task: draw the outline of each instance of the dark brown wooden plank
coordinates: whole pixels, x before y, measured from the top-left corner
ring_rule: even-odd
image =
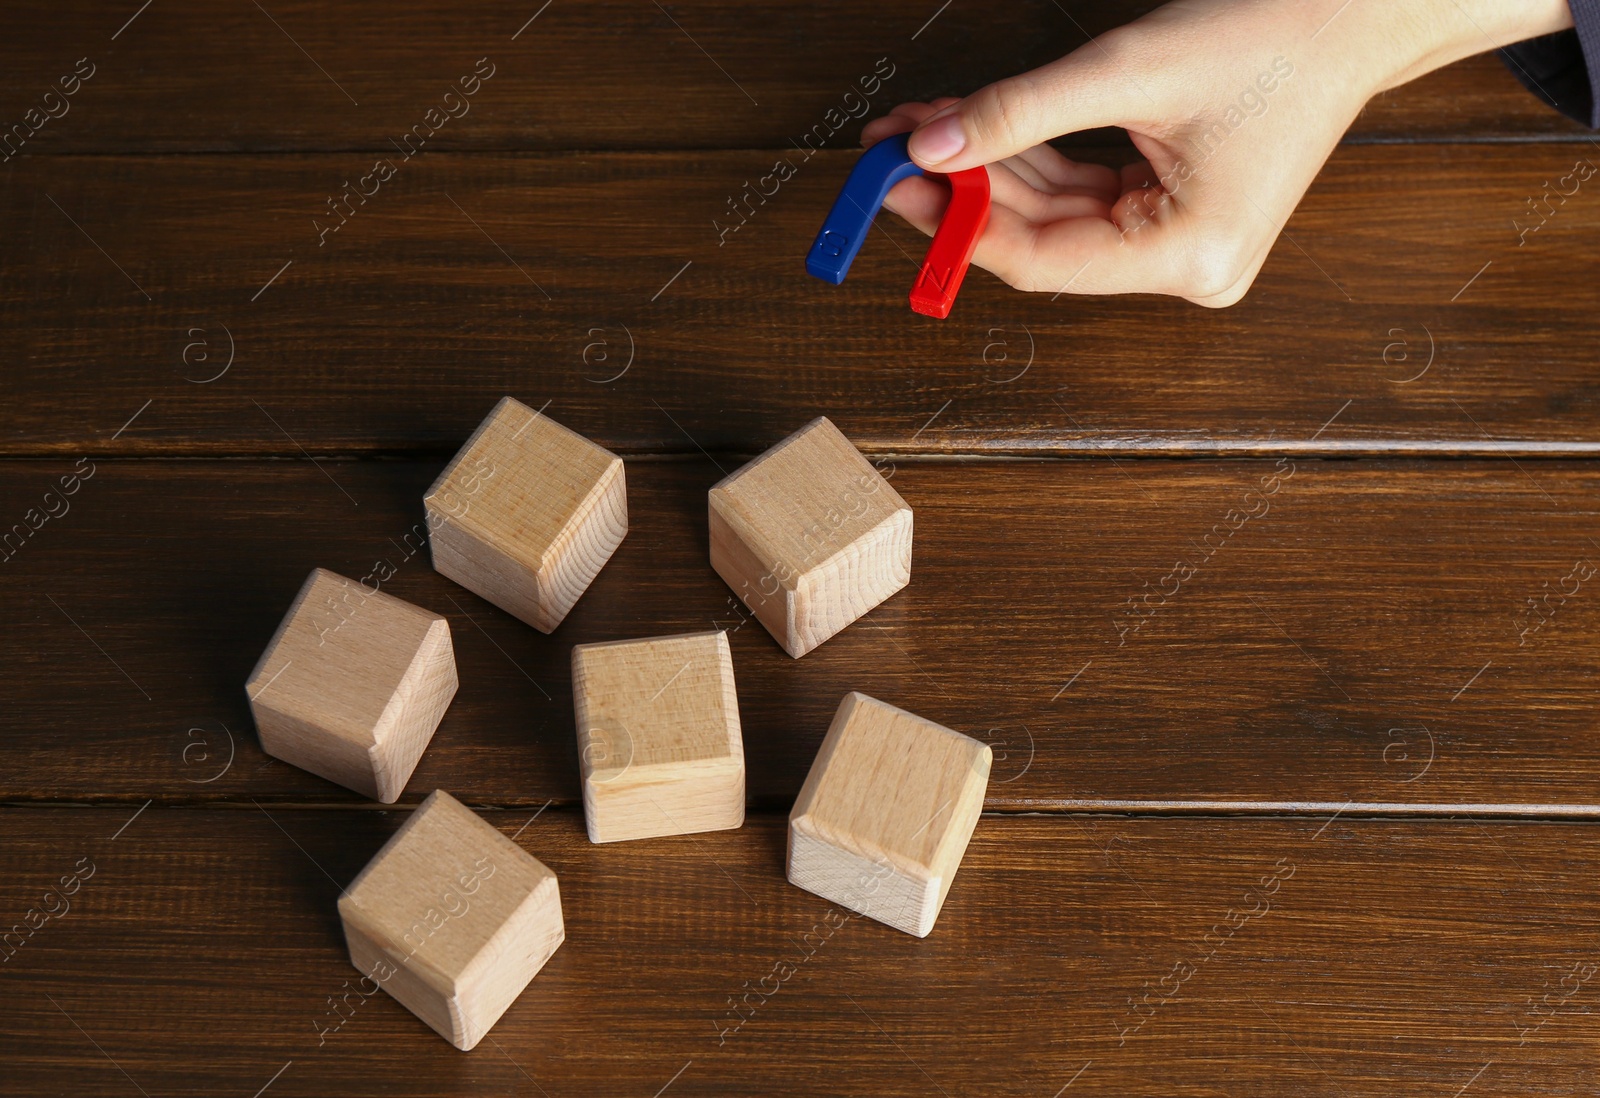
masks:
[[[1540,100],[1526,92],[1497,57],[1486,53],[1461,61],[1371,100],[1347,135],[1345,141],[1432,141],[1517,140],[1536,136],[1588,142],[1594,132],[1547,107]]]
[[[566,623],[549,637],[513,621],[402,553],[437,464],[98,462],[69,505],[0,567],[0,594],[13,640],[0,667],[0,707],[9,734],[0,761],[0,798],[359,802],[356,796],[260,754],[240,686],[308,570],[321,565],[360,579],[385,559],[398,573],[381,588],[450,617],[463,685],[406,795],[411,802],[440,785],[477,804],[536,806],[577,793],[568,654],[573,643],[731,627],[753,802],[787,807],[843,694],[856,688],[992,742],[1001,750],[988,805],[1008,809],[1366,811],[1600,814],[1594,577],[1600,555],[1596,466],[1534,462],[1284,462],[1028,462],[899,464],[892,480],[917,514],[913,580],[907,590],[803,660],[793,661],[739,612],[707,563],[705,491],[721,474],[707,462],[629,462],[631,534]],[[0,469],[0,515],[23,522],[70,463],[10,462]]]
[[[125,825],[129,810],[0,810],[9,873],[1,889],[9,922],[87,857],[94,870],[61,918],[44,924],[0,970],[7,987],[0,1054],[9,1094],[251,1095],[270,1081],[269,1096],[323,1095],[926,1094],[1069,1095],[1424,1094],[1571,1095],[1592,1087],[1595,914],[1591,886],[1600,865],[1600,834],[1574,824],[1379,821],[981,819],[935,931],[921,941],[842,911],[784,882],[782,817],[757,817],[738,832],[594,847],[571,812],[489,813],[490,819],[559,874],[568,940],[475,1052],[458,1053],[384,995],[352,996],[339,1029],[329,1002],[355,985],[334,911],[336,894],[401,821],[401,812],[175,811],[155,806]]]
[[[21,153],[382,149],[446,105],[442,97],[486,57],[490,80],[428,140],[429,149],[789,148],[820,124],[831,144],[854,143],[862,118],[900,102],[968,92],[995,79],[1043,64],[1156,5],[1136,2],[1058,5],[1038,0],[997,8],[906,0],[863,7],[838,0],[800,6],[733,2],[672,4],[508,2],[352,4],[334,9],[301,0],[219,7],[190,0],[153,5],[124,27],[137,4],[124,10],[70,0],[45,18],[12,20],[0,49],[0,99],[5,127],[38,121],[46,93],[84,57],[92,74],[60,117],[42,122]],[[1493,58],[1483,56],[1380,98],[1354,127],[1355,140],[1574,135],[1582,131],[1525,92]]]
[[[507,388],[526,389],[563,421],[619,451],[758,451],[804,414],[829,413],[868,451],[1036,453],[1426,452],[1594,453],[1600,425],[1593,361],[1600,205],[1583,189],[1520,246],[1512,218],[1577,156],[1565,145],[1344,148],[1314,188],[1244,304],[1219,312],[1160,298],[1074,299],[1016,293],[981,271],[970,278],[953,316],[943,323],[912,314],[903,300],[926,239],[889,218],[842,287],[805,276],[801,260],[849,155],[821,153],[720,247],[713,223],[727,196],[771,166],[770,153],[435,158],[394,179],[320,248],[313,218],[364,157],[38,158],[15,166],[0,208],[12,260],[0,270],[0,319],[12,339],[0,390],[7,409],[0,447],[5,453],[266,454],[393,451],[447,455]],[[1406,202],[1372,186],[1373,178],[1406,178]]]
[[[853,143],[867,109],[863,89],[878,114],[901,100],[963,93],[996,77],[1043,64],[1150,4],[1076,5],[1072,16],[1045,0],[1031,0],[1003,14],[957,4],[912,39],[938,6],[904,1],[863,7],[836,0],[801,6],[731,1],[660,5],[611,1],[581,4],[482,0],[461,4],[367,2],[332,9],[299,0],[217,7],[182,0],[146,11],[113,45],[107,39],[128,14],[73,2],[55,18],[15,27],[0,50],[6,97],[19,114],[87,52],[100,66],[66,117],[47,124],[30,145],[41,152],[388,149],[400,138],[486,57],[494,68],[461,116],[437,128],[428,149],[787,148],[819,123]]]

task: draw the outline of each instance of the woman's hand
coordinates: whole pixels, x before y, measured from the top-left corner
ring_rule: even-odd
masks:
[[[973,260],[1018,289],[1056,293],[1161,293],[1217,308],[1237,302],[1249,288],[1284,224],[1346,129],[1371,96],[1462,57],[1573,25],[1565,0],[1175,0],[1135,22],[1108,32],[1051,65],[990,85],[964,98],[905,104],[866,125],[864,145],[909,130],[911,155],[923,168],[944,173],[990,164],[993,214]],[[1071,160],[1044,143],[1055,136],[1101,127],[1123,127],[1144,159],[1119,170]],[[886,206],[931,236],[943,211],[947,190],[920,176],[893,189]]]

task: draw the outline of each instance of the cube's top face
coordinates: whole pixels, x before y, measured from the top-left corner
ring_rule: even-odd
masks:
[[[660,778],[662,770],[721,763],[736,767],[744,758],[730,647],[725,633],[719,631],[575,646],[573,652],[574,692],[582,773],[585,780],[606,781]]]
[[[710,504],[765,565],[774,569],[774,578],[785,589],[796,590],[802,577],[818,568],[854,541],[910,509],[894,489],[827,418],[821,416],[717,484],[710,490]]]
[[[499,402],[424,496],[428,507],[536,571],[573,522],[595,507],[623,466],[618,456],[508,396]]]
[[[980,804],[990,771],[992,752],[987,744],[860,693],[851,693],[844,698],[792,811],[791,822],[821,840],[914,877],[937,877],[959,808],[976,797]]]
[[[390,955],[397,966],[409,968],[443,996],[459,994],[463,984],[477,978],[494,958],[484,953],[517,912],[536,891],[556,889],[556,876],[545,866],[443,790],[434,792],[359,874],[339,900],[340,916]]]
[[[420,673],[437,646],[448,634],[448,623],[443,617],[319,567],[309,575],[245,687],[251,701],[360,745],[371,748],[393,721],[384,720],[404,682]]]

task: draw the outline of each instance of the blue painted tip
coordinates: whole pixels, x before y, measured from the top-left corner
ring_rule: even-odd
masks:
[[[870,229],[873,219],[893,186],[905,178],[924,173],[908,156],[908,134],[899,134],[879,142],[866,151],[856,163],[828,214],[807,256],[806,269],[813,276],[835,285],[843,282]]]

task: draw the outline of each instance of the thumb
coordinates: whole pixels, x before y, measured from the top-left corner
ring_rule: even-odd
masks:
[[[1103,59],[1084,54],[1094,43],[1039,69],[993,83],[930,116],[914,129],[909,139],[909,152],[920,167],[947,174],[998,161],[1065,134],[1102,127],[1123,125],[1153,108],[1153,103],[1127,73],[1111,69]]]

